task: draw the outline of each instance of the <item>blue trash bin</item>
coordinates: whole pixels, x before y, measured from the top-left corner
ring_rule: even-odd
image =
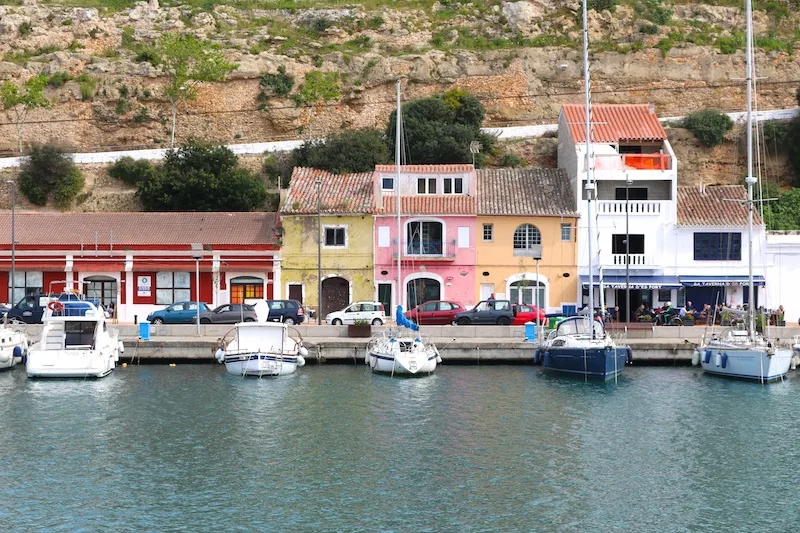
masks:
[[[150,323],[146,321],[139,322],[139,335],[140,339],[145,340],[150,340]]]
[[[525,341],[536,341],[536,322],[527,322],[524,324],[525,328]]]

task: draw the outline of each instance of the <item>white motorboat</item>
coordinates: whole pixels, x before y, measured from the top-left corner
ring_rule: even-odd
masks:
[[[792,356],[790,369],[795,370],[800,363],[800,336],[794,336],[794,342],[792,348]]]
[[[441,358],[435,346],[423,341],[418,334],[419,327],[405,318],[402,305],[398,305],[396,315],[398,330],[379,334],[372,338],[367,347],[365,361],[374,372],[405,375],[428,375],[433,373]],[[400,189],[400,155],[402,124],[402,118],[400,96],[400,79],[396,86],[396,109],[395,178],[397,225],[397,272],[398,286],[402,286],[401,265],[401,240],[402,230],[400,214],[401,210]],[[400,328],[407,328],[413,335],[403,335]],[[403,289],[398,291],[398,301],[402,300]]]
[[[7,325],[2,325],[0,328],[0,369],[10,368],[22,362],[27,354],[29,346],[28,336],[25,332],[15,329]]]
[[[270,322],[243,322],[235,325],[233,329],[221,339],[219,347],[215,355],[218,361],[225,364],[228,374],[243,376],[280,376],[294,373],[298,367],[304,366],[307,349],[302,346],[302,340],[289,336],[289,327],[286,323]]]
[[[51,297],[43,297],[48,302],[43,318],[43,328],[40,340],[31,346],[28,352],[26,367],[28,377],[53,378],[71,378],[104,377],[112,372],[120,354],[124,349],[116,331],[109,330],[104,310],[90,301],[77,299],[71,294],[70,299],[64,300]]]
[[[753,187],[758,181],[753,172],[753,86],[754,82],[752,61],[753,57],[752,9],[751,0],[746,0],[746,77],[747,99],[747,174],[745,181],[747,186],[748,234],[749,302],[745,322],[739,329],[732,329],[720,337],[713,333],[709,342],[703,342],[695,352],[693,363],[699,362],[706,373],[725,377],[755,380],[762,383],[775,381],[783,378],[790,368],[792,353],[790,349],[777,347],[774,343],[755,330],[754,290],[752,233],[754,204]],[[730,313],[735,313],[733,309],[725,309]]]

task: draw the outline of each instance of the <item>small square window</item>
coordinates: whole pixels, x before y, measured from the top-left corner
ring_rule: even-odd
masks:
[[[561,224],[561,240],[567,242],[572,240],[572,224]]]
[[[325,229],[325,246],[337,246],[341,247],[345,246],[346,242],[346,233],[345,228],[333,228],[329,227]]]
[[[436,194],[436,178],[418,178],[417,183],[417,194]]]
[[[384,177],[386,178],[382,178],[382,189],[385,190],[393,190],[394,188],[394,178],[388,178]]]
[[[671,295],[672,291],[668,289],[659,289],[658,292],[658,298],[659,302],[666,302],[671,300]]]
[[[483,241],[492,241],[493,239],[493,224],[483,224]]]

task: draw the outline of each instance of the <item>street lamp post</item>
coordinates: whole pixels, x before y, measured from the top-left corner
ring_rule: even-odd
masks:
[[[321,243],[322,239],[321,216],[321,178],[317,177],[315,181],[317,196],[317,215],[318,245],[318,293],[317,322],[319,326],[321,323],[322,301],[322,288],[321,265]]]
[[[13,306],[16,302],[14,301],[15,297],[15,195],[16,183],[12,180],[7,180],[7,184],[11,186],[11,282],[10,305]]]
[[[625,264],[626,266],[626,323],[630,323],[630,307],[631,303],[630,296],[630,278],[629,274],[630,252],[629,237],[630,239],[629,228],[629,188],[632,183],[632,181],[628,175],[626,175],[625,187],[626,195],[626,209],[625,213],[626,217],[626,260]]]
[[[195,282],[196,286],[196,332],[197,336],[200,336],[200,289],[199,266],[199,262],[203,255],[203,249],[201,244],[192,244],[192,256],[196,263],[196,278]]]

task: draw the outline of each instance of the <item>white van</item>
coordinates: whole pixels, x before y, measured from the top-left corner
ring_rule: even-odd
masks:
[[[349,324],[353,324],[357,321],[365,321],[372,325],[382,325],[386,319],[383,303],[375,301],[354,302],[342,310],[330,313],[325,318],[325,322],[332,325]]]

